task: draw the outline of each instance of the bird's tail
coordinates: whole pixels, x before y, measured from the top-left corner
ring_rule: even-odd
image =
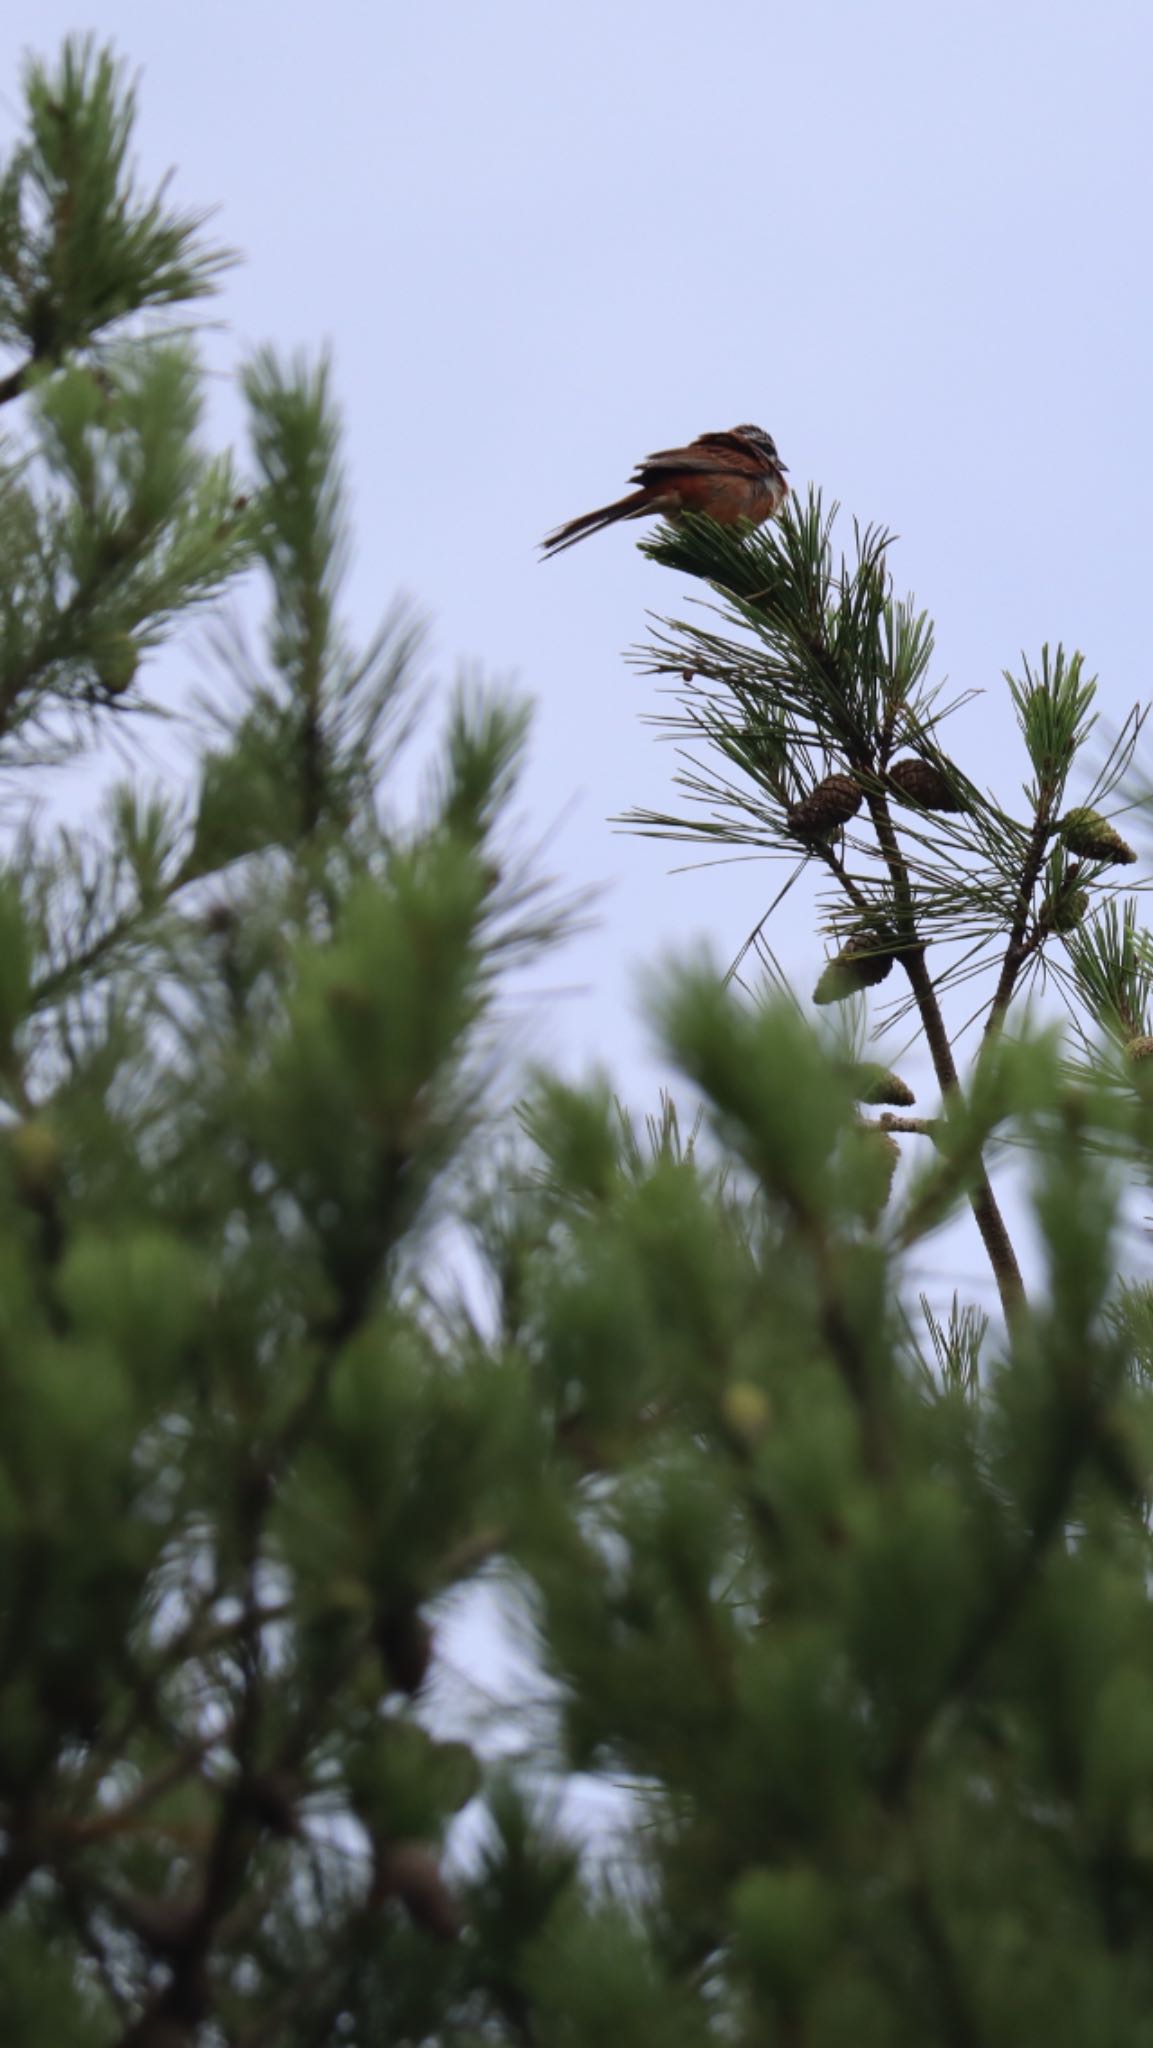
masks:
[[[608,505],[574,519],[549,534],[541,544],[543,557],[549,558],[590,534],[603,529],[619,520],[640,516],[651,507],[651,495],[646,489],[639,489]]]

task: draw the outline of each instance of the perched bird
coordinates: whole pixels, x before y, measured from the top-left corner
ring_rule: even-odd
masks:
[[[611,504],[569,521],[547,536],[541,547],[546,559],[586,536],[618,521],[658,515],[675,520],[685,511],[703,514],[723,524],[760,524],[781,510],[790,489],[772,436],[757,425],[745,424],[727,431],[704,434],[687,446],[658,452],[640,462],[631,481],[638,487]]]

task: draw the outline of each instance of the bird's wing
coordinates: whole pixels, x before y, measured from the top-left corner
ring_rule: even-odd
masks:
[[[718,432],[700,436],[686,447],[657,452],[647,457],[637,468],[633,481],[642,485],[656,483],[672,474],[721,472],[760,475],[764,472],[764,459],[743,437],[729,432]]]
[[[726,457],[738,457],[742,462],[763,463],[764,458],[760,450],[751,444],[745,434],[731,430],[702,434],[691,446],[720,451]]]

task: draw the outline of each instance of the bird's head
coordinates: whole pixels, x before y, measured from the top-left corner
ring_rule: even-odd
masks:
[[[773,437],[757,424],[744,423],[731,430],[735,434],[750,442],[782,471],[787,471],[787,466],[781,460]]]

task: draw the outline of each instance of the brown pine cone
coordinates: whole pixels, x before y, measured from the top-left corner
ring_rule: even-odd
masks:
[[[826,777],[805,797],[789,809],[787,816],[790,831],[797,837],[809,842],[825,840],[856,814],[862,802],[862,790],[852,774],[834,773]]]
[[[943,773],[934,765],[913,755],[894,762],[888,772],[889,782],[901,801],[910,801],[926,810],[953,813],[962,812],[967,808],[954,791]]]
[[[432,1632],[417,1606],[410,1601],[400,1601],[377,1616],[376,1642],[392,1683],[409,1696],[415,1696],[424,1684],[431,1660],[433,1643]]]
[[[460,1935],[462,1922],[459,1909],[442,1877],[436,1855],[427,1845],[412,1840],[376,1845],[373,1891],[375,1898],[394,1897],[400,1901],[413,1921],[440,1940],[455,1941]]]
[[[825,967],[813,992],[814,1004],[824,1005],[845,1000],[854,993],[877,984],[887,977],[893,966],[893,955],[884,941],[875,935],[862,933],[851,939]]]

